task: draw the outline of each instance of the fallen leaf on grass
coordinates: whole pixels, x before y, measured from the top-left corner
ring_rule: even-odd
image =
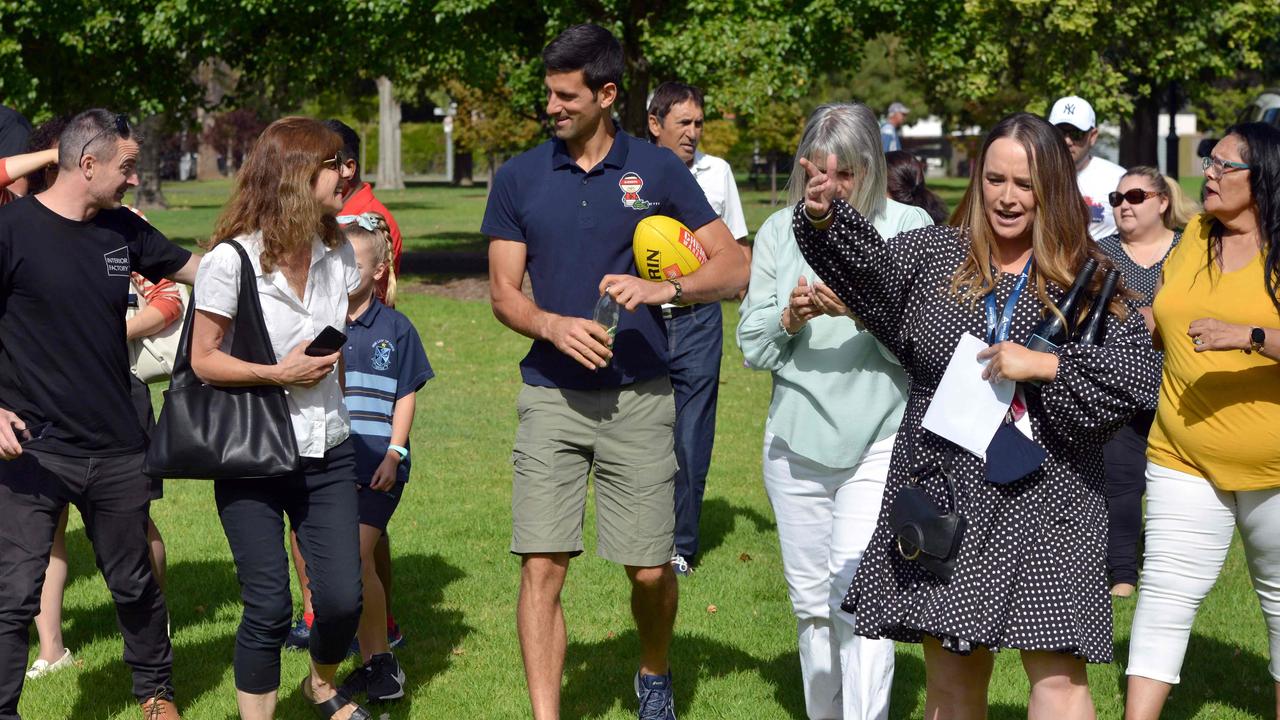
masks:
[[[616,634],[612,631],[608,631],[606,634],[606,639],[613,640],[616,636]]]
[[[437,341],[434,343],[435,347],[444,347],[444,342],[442,341]]]
[[[718,612],[718,607],[714,604],[709,604],[706,609],[709,614],[714,614]]]
[[[457,656],[461,656],[466,654],[465,648],[460,647],[456,647],[451,650],[451,654]]]
[[[738,558],[740,562],[749,562],[753,559],[749,554],[744,552],[745,553],[740,554],[739,558]]]

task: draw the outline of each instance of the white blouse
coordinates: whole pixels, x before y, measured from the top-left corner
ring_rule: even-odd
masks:
[[[358,287],[360,278],[352,246],[345,242],[336,249],[326,248],[318,236],[313,239],[310,265],[303,298],[298,298],[279,269],[264,274],[260,261],[262,246],[260,232],[235,238],[246,249],[253,267],[263,315],[276,357],[282,358],[297,345],[309,343],[327,326],[344,330],[348,307],[348,294]],[[318,459],[349,436],[349,420],[337,374],[333,371],[312,387],[286,386],[285,391],[300,455]],[[198,271],[194,294],[196,308],[230,318],[237,312],[240,277],[240,258],[234,248],[224,242],[217,245],[203,257]],[[233,328],[224,336],[221,349],[230,353]]]

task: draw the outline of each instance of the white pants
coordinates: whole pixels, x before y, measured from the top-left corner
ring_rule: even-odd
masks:
[[[893,641],[867,639],[853,633],[853,617],[839,608],[875,528],[888,471],[894,438],[890,437],[871,446],[855,468],[829,468],[796,455],[781,439],[765,432],[763,470],[765,487],[775,513],[786,582],[798,626],[798,642],[807,713],[811,720],[883,720],[887,718],[894,667]]]
[[[1261,605],[1270,640],[1270,673],[1280,683],[1280,489],[1231,492],[1219,491],[1206,479],[1150,463],[1146,469],[1147,489],[1146,543],[1140,589],[1132,627],[1127,674],[1174,684],[1180,683],[1180,673],[1196,611],[1215,583],[1227,556],[1235,528],[1240,531],[1253,584]]]

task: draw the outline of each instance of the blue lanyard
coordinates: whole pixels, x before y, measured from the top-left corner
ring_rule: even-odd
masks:
[[[1028,280],[1030,270],[1033,262],[1033,258],[1029,258],[997,319],[995,293],[994,288],[985,298],[987,329],[986,338],[989,344],[994,344],[1008,340],[1010,334],[1012,318],[1016,303]]]

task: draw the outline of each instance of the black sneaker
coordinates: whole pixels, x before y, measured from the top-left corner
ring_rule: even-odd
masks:
[[[293,650],[304,650],[308,649],[311,630],[302,617],[299,617],[287,635],[285,642],[285,648]]]
[[[370,669],[368,665],[359,665],[343,679],[338,689],[338,692],[348,698],[354,698],[358,695],[367,693],[370,680]]]
[[[405,693],[404,688],[405,676],[396,659],[392,653],[383,653],[372,656],[368,664],[368,679],[367,696],[370,702],[388,701],[403,698]]]

